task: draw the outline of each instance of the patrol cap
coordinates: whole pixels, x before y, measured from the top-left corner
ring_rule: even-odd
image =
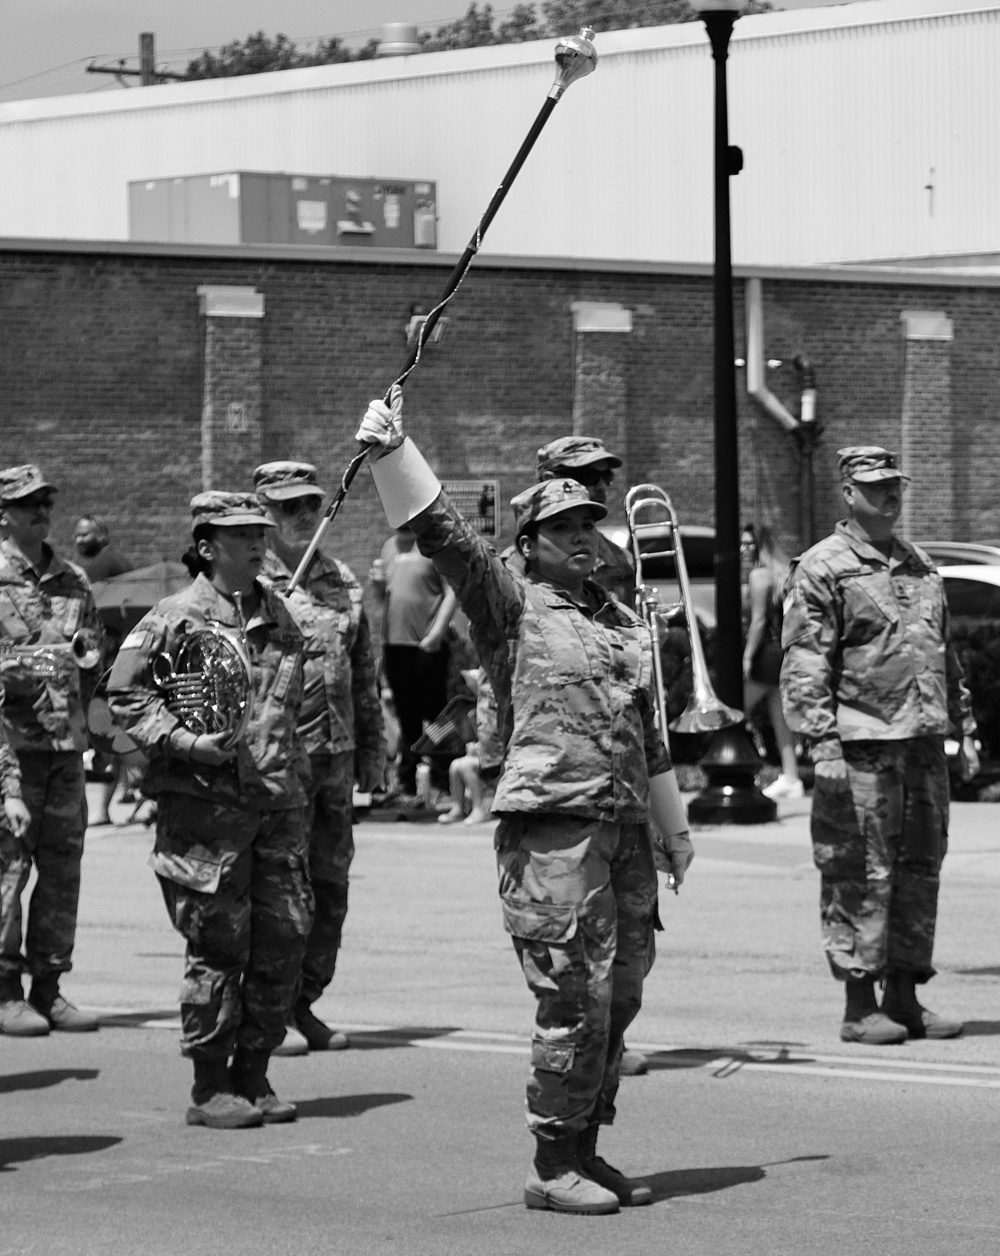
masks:
[[[34,464],[24,464],[0,470],[0,503],[14,502],[40,491],[57,492],[56,486],[45,480],[40,468]]]
[[[549,518],[578,506],[586,506],[596,520],[607,516],[607,508],[599,503],[592,501],[586,488],[575,480],[559,478],[542,481],[514,497],[510,502],[514,512],[516,536],[520,537],[527,527],[533,523]]]
[[[547,474],[551,476],[558,468],[580,467],[599,462],[607,462],[614,468],[622,466],[622,460],[608,451],[600,439],[580,436],[569,436],[552,441],[540,448],[536,455],[537,473],[539,477]]]
[[[253,484],[258,497],[266,503],[306,496],[324,497],[324,490],[318,486],[316,468],[309,464],[293,461],[275,461],[258,466],[253,473]]]
[[[209,524],[215,526],[275,526],[254,494],[227,492],[214,490],[200,493],[191,499],[192,531],[202,525]]]
[[[896,454],[881,447],[869,446],[855,446],[838,450],[839,468],[841,483],[857,482],[862,483],[873,483],[886,480],[897,479],[909,481],[910,477],[903,474],[896,466]]]

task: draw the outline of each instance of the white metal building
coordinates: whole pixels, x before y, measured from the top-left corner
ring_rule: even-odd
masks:
[[[970,0],[871,0],[867,3],[760,15],[738,21],[729,62],[730,139],[744,149],[746,168],[732,183],[734,261],[746,264],[793,264],[951,254],[990,254],[1000,250],[1000,74],[1000,4]],[[0,236],[126,240],[128,181],[247,169],[437,181],[440,250],[461,251],[544,100],[553,76],[553,40],[117,92],[0,104]],[[571,88],[554,113],[492,228],[485,248],[508,255],[704,262],[711,258],[712,62],[701,22],[598,35],[598,71]]]

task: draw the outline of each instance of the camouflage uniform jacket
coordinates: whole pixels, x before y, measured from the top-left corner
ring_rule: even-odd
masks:
[[[569,814],[621,823],[645,823],[649,817],[648,778],[670,768],[669,757],[655,728],[650,637],[639,618],[593,584],[589,590],[601,598],[599,609],[591,616],[554,587],[510,572],[489,545],[465,522],[442,493],[430,507],[410,521],[421,549],[453,587],[469,620],[472,638],[495,694],[504,762],[492,809],[498,813],[524,812]]]
[[[189,760],[195,736],[170,709],[165,694],[152,680],[151,660],[164,651],[173,661],[186,634],[210,622],[235,630],[238,624],[235,605],[218,591],[207,577],[200,574],[190,586],[159,602],[127,636],[117,656],[108,685],[108,701],[114,715],[150,760],[141,787],[149,796],[170,791],[221,802],[259,806],[265,810],[282,810],[305,805],[308,761],[296,732],[303,685],[303,637],[282,597],[260,584],[260,605],[246,628],[254,685],[252,718],[235,760],[213,767]]]
[[[781,674],[782,704],[791,729],[810,738],[815,760],[840,757],[842,741],[897,740],[951,732],[959,736],[975,731],[970,698],[955,651],[950,643],[943,583],[932,561],[919,548],[894,538],[889,558],[841,522],[832,533],[793,563],[785,590],[782,644],[786,651]]]
[[[308,755],[328,755],[354,752],[356,772],[362,776],[368,768],[379,776],[384,768],[386,746],[376,668],[360,582],[346,565],[317,551],[304,584],[288,596],[284,591],[293,573],[273,551],[267,550],[262,576],[282,594],[309,645],[305,660],[305,685],[298,732]]]
[[[103,645],[103,630],[88,580],[81,568],[56,556],[46,544],[49,562],[40,576],[17,546],[5,538],[0,541],[0,640],[27,645],[67,645],[79,629],[89,629]],[[82,753],[87,747],[85,712],[99,677],[99,669],[81,670],[68,650],[56,656],[55,676],[41,679],[33,675],[29,663],[15,658],[0,658],[0,673],[7,692],[2,719],[10,742],[15,750],[74,752]]]
[[[18,759],[10,744],[4,725],[0,721],[0,802],[6,798],[21,798],[21,777]],[[0,709],[4,702],[4,689],[0,683]]]

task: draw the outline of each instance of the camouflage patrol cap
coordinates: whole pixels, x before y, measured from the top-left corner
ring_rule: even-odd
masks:
[[[881,447],[869,446],[855,446],[838,450],[839,469],[841,482],[873,483],[885,480],[898,479],[906,481],[910,479],[896,467],[896,454]]]
[[[253,484],[258,497],[263,502],[281,501],[304,496],[324,497],[324,490],[318,486],[316,468],[309,464],[293,461],[275,461],[258,466],[253,473]]]
[[[516,536],[520,537],[529,525],[579,506],[586,506],[596,520],[607,516],[607,509],[602,504],[592,501],[586,488],[573,479],[549,479],[536,484],[513,498],[510,502],[514,512]]]
[[[34,464],[24,464],[0,470],[0,503],[14,502],[40,491],[46,490],[51,493],[57,491],[56,486],[45,480],[39,467]]]
[[[622,460],[608,451],[601,440],[596,438],[577,436],[569,436],[552,441],[540,448],[536,455],[537,474],[539,478],[552,477],[557,469],[562,468],[580,467],[599,462],[607,462],[614,468],[622,466]]]
[[[202,525],[209,524],[215,526],[275,526],[254,494],[227,492],[214,490],[200,493],[191,499],[192,531]]]

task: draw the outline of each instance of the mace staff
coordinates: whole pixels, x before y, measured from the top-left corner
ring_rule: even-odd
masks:
[[[483,238],[555,106],[573,82],[589,74],[596,68],[597,54],[592,42],[594,31],[585,26],[579,34],[561,39],[555,48],[556,76],[545,101],[503,179],[494,193],[465,250],[453,269],[437,302],[422,322],[414,343],[400,372],[386,391],[384,399],[388,402],[392,388],[403,383],[419,362],[424,345],[446,306],[458,289],[482,243]],[[289,593],[302,582],[326,532],[338,513],[357,473],[370,452],[370,446],[364,445],[345,468],[340,484],[286,588]]]

